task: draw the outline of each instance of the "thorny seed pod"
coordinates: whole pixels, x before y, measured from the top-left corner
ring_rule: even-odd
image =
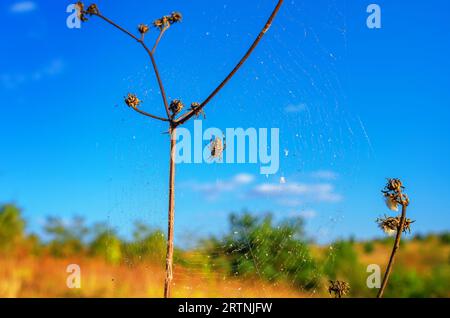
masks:
[[[376,222],[377,222],[379,226],[385,233],[389,235],[393,235],[397,232],[400,227],[400,222],[401,218],[399,216],[395,217],[389,217],[385,216],[384,218],[377,218]],[[403,230],[404,234],[408,231],[409,234],[411,231],[411,227],[410,229],[411,224],[415,222],[408,218],[407,218],[404,225]]]
[[[99,13],[99,12],[98,8],[96,4],[90,4],[86,12],[90,15],[100,14]]]
[[[142,35],[148,32],[149,30],[149,29],[148,25],[143,24],[139,24],[138,26],[138,30]]]
[[[388,179],[388,182],[386,186],[386,190],[396,192],[401,192],[401,191],[403,188],[402,183],[400,179],[392,178],[394,179]]]
[[[330,280],[329,282],[330,284],[328,288],[328,291],[331,296],[333,293],[335,298],[340,298],[348,294],[350,290],[350,286],[347,282],[338,280],[334,281]]]
[[[179,12],[172,12],[171,16],[168,18],[170,23],[172,24],[177,23],[182,21],[182,14]]]
[[[128,94],[125,98],[125,102],[128,106],[133,108],[137,108],[141,102],[141,101],[135,94],[129,93]]]
[[[80,1],[78,1],[75,5],[75,11],[76,9],[78,20],[79,18],[82,22],[86,22],[88,20],[85,15],[86,12],[84,10],[84,3]]]
[[[402,192],[404,188],[400,179],[389,179],[386,185],[382,191],[385,197],[387,207],[394,211],[398,211],[398,205],[407,206],[409,205],[409,199],[407,195]]]
[[[192,102],[191,105],[190,110],[193,111],[194,114],[197,119],[201,114],[205,120],[206,116],[205,113],[203,109],[200,109],[200,104],[196,102]]]
[[[169,18],[168,16],[163,16],[162,18],[158,19],[156,19],[153,23],[154,27],[155,27],[161,30],[168,27],[170,25]]]
[[[178,114],[184,107],[184,105],[181,100],[175,99],[170,104],[169,109],[172,113],[174,115]]]

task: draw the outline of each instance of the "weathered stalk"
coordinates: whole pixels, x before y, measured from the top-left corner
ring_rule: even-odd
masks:
[[[382,283],[382,284],[377,295],[377,298],[382,298],[384,292],[390,275],[392,271],[393,266],[395,259],[396,254],[400,246],[400,242],[405,223],[406,219],[406,212],[407,206],[406,204],[402,204],[402,211],[399,228],[398,228],[392,252],[385,273]]]
[[[166,274],[164,288],[164,297],[167,298],[171,297],[171,285],[173,277],[173,265],[174,243],[174,230],[175,208],[175,162],[176,140],[176,129],[174,126],[170,131],[170,148],[169,171],[169,196],[168,219],[167,249],[166,260]]]

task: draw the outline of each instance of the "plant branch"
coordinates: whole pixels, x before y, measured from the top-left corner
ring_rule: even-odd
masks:
[[[171,117],[169,109],[169,105],[167,99],[164,87],[161,78],[155,59],[152,53],[148,47],[146,46],[144,42],[140,42],[141,44],[148,54],[151,60],[155,75],[157,79],[163,101],[167,116],[171,122]]]
[[[133,109],[137,112],[145,116],[162,121],[169,122],[170,120],[166,118],[160,117],[149,113],[139,109],[140,108],[130,107]]]
[[[402,202],[402,212],[400,222],[400,224],[397,230],[396,236],[392,252],[385,273],[380,289],[377,295],[377,298],[382,298],[384,292],[390,275],[392,271],[392,269],[395,259],[396,254],[400,246],[400,242],[405,223],[406,219],[406,214],[407,204],[406,202]]]
[[[239,69],[249,57],[261,40],[272,24],[273,20],[277,14],[284,0],[279,0],[276,6],[262,29],[250,47],[245,54],[233,69],[208,97],[201,103],[198,109],[201,111],[213,98],[227,83],[236,73]],[[176,126],[180,125],[184,123],[196,114],[196,113],[192,110],[182,115],[179,119],[174,122]]]
[[[168,102],[163,84],[158,70],[156,62],[152,53],[145,43],[144,43],[143,39],[140,39],[127,30],[117,24],[111,20],[99,13],[94,14],[123,32],[131,37],[141,44],[142,46],[148,54],[151,60],[152,65],[156,76],[161,93],[164,105],[166,112],[168,118],[167,121],[171,121],[171,119]],[[153,116],[149,116],[154,118]]]
[[[96,13],[92,15],[95,15],[107,22],[115,27],[128,35],[134,39],[139,42],[142,42],[141,39],[140,39],[131,33],[108,18],[99,13]]]
[[[168,28],[169,27],[164,27],[160,32],[151,51],[152,54],[155,54],[156,49],[164,33]]]

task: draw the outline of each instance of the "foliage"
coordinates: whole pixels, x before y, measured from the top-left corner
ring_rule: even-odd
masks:
[[[107,225],[101,224],[95,225],[95,236],[93,240],[89,246],[89,252],[91,255],[100,257],[104,258],[107,262],[111,263],[116,264],[120,262],[122,258],[122,249],[121,247],[122,243],[120,239],[116,234],[114,230],[110,229]]]
[[[75,216],[70,222],[64,222],[62,219],[53,217],[48,217],[44,226],[44,230],[50,239],[49,250],[52,255],[58,257],[66,257],[78,254],[85,251],[85,247],[84,240],[88,233],[88,229],[84,224],[84,219]]]
[[[124,243],[123,248],[127,259],[135,262],[144,259],[148,259],[154,261],[163,262],[166,250],[166,241],[164,233],[160,230],[154,229],[142,222],[136,222],[134,226],[133,241]]]
[[[15,206],[11,204],[7,204],[0,208],[0,252],[10,252],[23,240],[24,236],[25,222],[21,215],[21,211]]]
[[[271,215],[259,218],[249,213],[233,214],[229,217],[230,226],[230,233],[220,238],[212,238],[207,244],[213,262],[225,254],[225,260],[218,260],[226,265],[229,272],[235,276],[258,276],[270,281],[282,279],[291,281],[299,288],[311,289],[317,285],[317,276],[316,265],[311,256],[304,238],[303,223],[302,219],[297,218],[288,220],[275,224]]]

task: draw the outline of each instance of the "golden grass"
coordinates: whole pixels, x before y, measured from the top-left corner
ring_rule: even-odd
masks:
[[[164,271],[163,266],[143,262],[132,266],[124,265],[110,265],[99,259],[82,258],[64,259],[57,259],[50,257],[28,257],[24,258],[0,258],[0,297],[161,297],[163,293]],[[223,275],[208,274],[178,266],[175,270],[173,297],[180,297],[305,297],[306,295],[299,292],[287,285],[282,284],[274,285],[257,281],[236,279],[230,278]],[[81,289],[69,289],[66,284],[67,275],[66,269],[69,264],[78,264],[81,269]]]

